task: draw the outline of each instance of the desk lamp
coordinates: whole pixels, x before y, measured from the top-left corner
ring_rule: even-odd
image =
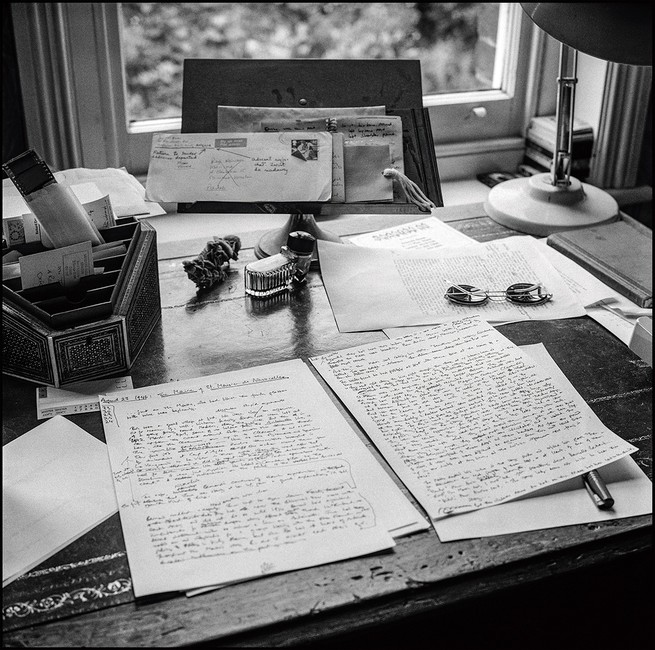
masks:
[[[607,61],[635,65],[652,65],[652,11],[650,3],[521,3],[522,8],[536,25],[560,42],[560,51],[556,121],[556,138],[551,172],[503,182],[491,188],[485,207],[487,214],[498,223],[521,232],[545,237],[553,232],[595,225],[613,220],[618,214],[618,204],[608,193],[594,186],[582,182],[570,176],[575,93],[578,51]]]

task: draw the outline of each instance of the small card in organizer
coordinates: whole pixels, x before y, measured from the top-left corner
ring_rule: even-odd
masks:
[[[22,288],[25,289],[58,282],[65,286],[72,286],[78,282],[81,277],[93,274],[92,246],[89,240],[75,244],[29,255],[24,255],[19,258],[19,262]]]
[[[69,415],[96,411],[100,411],[99,396],[133,388],[132,378],[128,376],[81,382],[67,385],[64,389],[45,386],[36,388],[37,419],[45,419],[60,415]]]

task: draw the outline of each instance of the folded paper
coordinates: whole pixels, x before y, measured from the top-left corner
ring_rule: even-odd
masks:
[[[106,445],[64,417],[58,415],[3,446],[3,587],[80,537],[116,512],[117,504]]]
[[[585,316],[584,308],[546,258],[540,255],[540,248],[531,237],[515,236],[491,242],[442,247],[432,250],[406,250],[347,246],[319,240],[317,246],[323,281],[340,332],[351,332],[442,323],[453,317],[478,313],[489,322],[498,324],[528,320],[547,320]],[[488,302],[481,306],[457,305],[447,300],[444,294],[450,285],[467,282],[483,289],[507,287],[516,282],[539,283],[554,295],[552,300],[540,305],[523,305],[504,300]]]
[[[385,177],[381,171],[390,166],[390,153],[388,145],[350,145],[344,147],[345,189],[345,198],[348,203],[372,201],[393,201],[393,187],[391,179]]]

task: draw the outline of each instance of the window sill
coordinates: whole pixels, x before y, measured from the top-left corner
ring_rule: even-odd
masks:
[[[450,181],[442,182],[441,186],[444,203],[444,207],[477,203],[484,202],[489,194],[490,188],[480,181],[476,179],[461,179]]]
[[[522,160],[525,146],[523,138],[519,137],[493,139],[449,144],[435,145],[435,151],[442,189],[446,183],[457,180],[474,179],[477,174],[498,171],[515,171]]]

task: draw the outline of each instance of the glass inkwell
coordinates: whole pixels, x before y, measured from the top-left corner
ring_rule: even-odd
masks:
[[[302,231],[294,231],[289,233],[286,244],[282,246],[279,253],[250,263],[245,268],[244,274],[245,290],[246,294],[258,298],[264,298],[290,290],[296,285],[305,282],[311,264],[316,238],[309,233]]]

